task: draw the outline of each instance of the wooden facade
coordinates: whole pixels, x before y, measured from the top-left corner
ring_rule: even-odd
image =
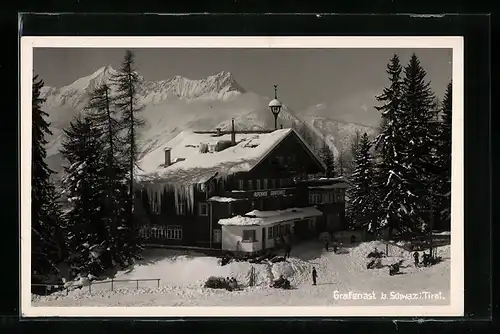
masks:
[[[224,177],[215,177],[203,184],[193,185],[192,210],[187,208],[187,204],[175,197],[175,186],[166,186],[162,192],[160,208],[153,205],[151,196],[158,196],[147,192],[148,184],[141,184],[137,193],[136,210],[142,228],[141,232],[147,243],[220,249],[222,241],[222,232],[218,220],[244,214],[253,210],[268,211],[315,205],[324,214],[318,221],[318,230],[324,230],[335,225],[340,228],[343,222],[345,209],[342,190],[332,189],[322,189],[320,198],[310,196],[311,181],[307,181],[307,175],[325,172],[323,165],[298,136],[295,132],[291,132],[253,168],[247,172],[240,172]],[[321,184],[332,184],[339,181],[325,181]],[[328,224],[333,219],[336,223]]]

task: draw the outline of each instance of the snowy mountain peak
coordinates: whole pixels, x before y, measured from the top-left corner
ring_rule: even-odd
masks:
[[[107,65],[100,68],[94,72],[90,75],[79,79],[67,86],[62,88],[61,91],[78,91],[91,90],[95,88],[101,84],[105,82],[109,82],[110,77],[117,72],[109,65]]]
[[[185,77],[177,75],[169,79],[155,82],[144,82],[144,95],[148,95],[154,101],[159,102],[168,97],[174,97],[186,100],[197,99],[209,99],[226,100],[238,94],[247,92],[236,82],[232,73],[225,71],[220,72],[201,79],[189,79]]]

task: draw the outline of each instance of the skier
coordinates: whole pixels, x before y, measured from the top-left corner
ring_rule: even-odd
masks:
[[[413,254],[414,261],[415,267],[418,267],[419,263],[419,255],[418,251],[415,251]]]
[[[312,271],[312,275],[313,285],[316,286],[317,273],[315,267],[313,267]]]
[[[328,253],[329,249],[329,242],[328,237],[325,237],[325,241],[324,239],[325,245],[325,249]]]

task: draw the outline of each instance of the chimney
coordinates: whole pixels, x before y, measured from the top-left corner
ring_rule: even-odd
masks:
[[[167,167],[171,165],[171,149],[170,147],[166,147],[164,150],[164,167]]]
[[[233,147],[236,143],[235,135],[235,131],[234,118],[232,120],[231,138],[231,145],[233,145]]]
[[[217,136],[221,136],[222,135],[221,130],[221,128],[216,128],[216,132]]]

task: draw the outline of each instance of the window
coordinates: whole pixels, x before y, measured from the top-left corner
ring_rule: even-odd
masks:
[[[244,190],[244,180],[239,180],[239,188],[238,186],[239,190]]]
[[[277,156],[276,159],[279,166],[280,164],[280,166],[284,164],[284,157],[282,156]]]
[[[199,216],[208,216],[208,204],[204,202],[200,203],[199,202],[198,211]]]
[[[228,209],[228,213],[231,218],[233,215],[233,211],[232,204],[231,202],[228,202],[228,207],[227,205]]]
[[[320,194],[317,192],[310,192],[309,195],[309,203],[312,204],[320,204],[321,202],[321,194]]]
[[[261,190],[261,181],[262,180],[258,179],[256,181],[256,188],[257,190]]]
[[[278,237],[279,235],[279,226],[277,225],[272,227],[273,229],[273,233],[274,237]]]
[[[268,227],[267,229],[268,233],[268,239],[272,239],[274,238],[273,229],[272,227]]]
[[[285,233],[286,235],[290,235],[291,233],[291,226],[290,224],[286,224],[285,227]]]
[[[333,192],[324,192],[323,195],[323,203],[333,203],[334,201],[334,196]]]
[[[272,180],[272,189],[276,189],[276,179],[272,179],[271,182]]]
[[[221,231],[220,229],[217,229],[213,230],[213,243],[221,243],[222,236],[221,235]]]
[[[256,231],[254,230],[244,230],[243,232],[243,236],[242,241],[251,242],[255,242],[256,240]]]
[[[268,179],[264,179],[263,182],[263,189],[267,190],[268,188]]]
[[[166,231],[166,238],[172,240],[182,240],[183,233],[182,227],[178,226],[167,226]]]
[[[253,180],[248,180],[248,190],[253,190]]]
[[[187,203],[183,202],[178,201],[176,209],[177,215],[185,215],[186,213],[186,204]]]

